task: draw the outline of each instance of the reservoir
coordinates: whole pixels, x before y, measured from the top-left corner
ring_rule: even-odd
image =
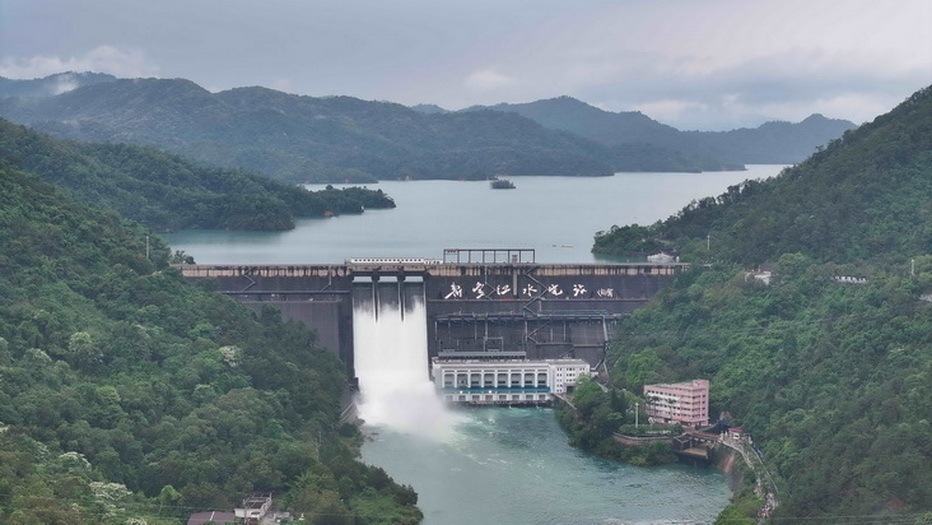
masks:
[[[399,400],[377,409],[363,402],[359,411],[367,421],[362,459],[383,468],[399,482],[411,485],[418,493],[425,524],[461,524],[484,523],[531,524],[709,523],[726,504],[730,495],[725,477],[717,471],[678,466],[645,469],[602,460],[570,447],[550,408],[489,408],[452,411],[442,408],[432,391],[422,384],[407,392],[388,387],[375,398]],[[487,182],[435,181],[385,182],[376,185],[395,199],[398,209],[369,211],[357,216],[300,220],[293,231],[277,233],[194,231],[165,235],[173,250],[183,250],[202,264],[273,264],[340,263],[352,257],[441,257],[443,248],[535,248],[538,262],[596,262],[590,251],[594,232],[635,222],[644,225],[666,218],[695,199],[717,195],[740,181],[775,176],[784,166],[749,166],[749,171],[693,174],[673,173],[629,173],[599,178],[549,177],[514,177],[515,190],[492,190]],[[371,327],[371,355],[402,353],[420,344],[416,331],[402,325],[394,327]],[[383,364],[373,360],[372,376],[400,359],[390,359]],[[426,364],[415,365],[426,382]],[[426,359],[426,350],[413,353]],[[401,340],[405,348],[393,348]]]
[[[395,200],[398,208],[389,210],[369,210],[362,214],[299,220],[295,229],[287,232],[238,232],[194,230],[164,235],[174,250],[183,250],[202,264],[270,264],[341,263],[353,257],[410,257],[441,258],[443,248],[534,248],[540,263],[584,263],[599,260],[590,252],[595,232],[632,223],[648,225],[673,215],[693,200],[721,194],[730,186],[748,179],[766,178],[777,174],[785,166],[753,165],[743,172],[672,173],[620,173],[610,177],[514,177],[514,190],[493,190],[487,181],[386,181],[368,187],[381,189]]]

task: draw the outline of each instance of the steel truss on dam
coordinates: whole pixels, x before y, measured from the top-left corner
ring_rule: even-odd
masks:
[[[595,366],[602,358],[615,321],[643,305],[687,265],[676,263],[541,264],[534,261],[533,250],[449,250],[444,251],[444,260],[369,258],[348,260],[345,264],[299,265],[181,265],[177,267],[188,280],[210,280],[217,290],[257,310],[269,305],[280,310],[285,318],[296,320],[318,331],[319,344],[338,355],[347,365],[349,374],[353,378],[353,289],[377,284],[383,295],[386,283],[421,283],[426,305],[429,356],[444,359],[539,359],[580,358]]]

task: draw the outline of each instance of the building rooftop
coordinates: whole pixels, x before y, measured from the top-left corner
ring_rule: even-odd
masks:
[[[210,522],[220,525],[227,523],[236,523],[236,517],[234,512],[226,511],[207,511],[193,514],[188,518],[187,525],[203,525]]]
[[[706,387],[709,385],[709,381],[704,379],[694,379],[694,380],[676,383],[664,383],[644,385],[644,389],[653,388],[683,388]]]

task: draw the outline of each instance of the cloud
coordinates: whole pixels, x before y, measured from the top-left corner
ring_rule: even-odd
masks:
[[[635,109],[657,120],[668,122],[674,122],[682,120],[686,115],[704,115],[708,113],[709,109],[708,105],[694,101],[682,100],[663,99],[644,103],[637,105]]]
[[[72,79],[68,77],[63,77],[58,79],[58,80],[52,89],[52,95],[58,95],[70,91],[78,87],[78,83]]]
[[[39,78],[66,71],[82,72],[87,71],[112,74],[119,77],[132,78],[154,76],[158,73],[159,68],[147,61],[144,53],[134,50],[122,50],[112,46],[104,45],[95,48],[80,56],[66,57],[41,55],[25,58],[6,57],[0,60],[0,76],[21,79]],[[61,86],[66,91],[67,86]]]
[[[0,76],[35,77],[66,70],[98,70],[121,76],[180,76],[215,90],[246,85],[265,85],[284,91],[310,95],[346,95],[411,104],[431,102],[451,109],[502,102],[524,102],[566,94],[611,111],[638,110],[681,129],[728,129],[774,119],[797,120],[814,111],[859,122],[873,118],[932,81],[932,3],[928,0],[846,0],[843,9],[834,3],[805,0],[665,0],[494,1],[458,2],[453,0],[382,2],[350,0],[339,2],[273,2],[258,12],[248,0],[228,0],[219,12],[208,3],[185,0],[70,2],[34,0],[18,3],[0,23]]]
[[[799,120],[814,112],[861,122],[872,119],[931,81],[932,49],[928,26],[932,19],[932,4],[925,0],[850,0],[858,6],[839,11],[836,5],[793,0],[747,3],[728,0],[654,2],[635,0],[624,3],[610,3],[561,17],[558,23],[514,29],[515,36],[495,42],[494,68],[475,68],[468,89],[437,101],[449,107],[457,107],[456,94],[476,104],[492,104],[500,100],[525,101],[567,94],[612,111],[638,110],[682,129],[721,129],[757,125],[766,120]],[[495,77],[502,71],[508,72],[510,84]],[[496,89],[479,90],[476,86],[489,84]]]
[[[275,90],[290,93],[294,92],[294,82],[290,78],[286,77],[275,77],[269,82],[268,87]]]
[[[466,80],[466,85],[470,88],[483,91],[495,90],[509,86],[514,83],[514,78],[499,73],[493,69],[485,69],[471,73]]]
[[[849,119],[857,123],[868,121],[891,108],[931,80],[927,68],[895,66],[884,66],[884,57],[858,50],[836,51],[809,49],[793,49],[759,54],[731,64],[720,64],[709,70],[676,64],[677,58],[659,56],[651,63],[639,63],[624,77],[608,77],[596,83],[577,86],[573,91],[577,97],[607,110],[618,111],[637,109],[656,119],[681,129],[719,130],[758,125],[767,120],[799,121],[816,112],[832,117]]]

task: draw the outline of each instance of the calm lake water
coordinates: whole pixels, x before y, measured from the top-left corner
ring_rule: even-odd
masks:
[[[515,177],[515,190],[491,190],[487,182],[430,181],[386,182],[376,185],[395,199],[398,207],[392,210],[373,210],[357,216],[301,220],[291,232],[251,233],[216,231],[188,231],[164,236],[174,249],[183,250],[203,264],[274,264],[339,263],[354,257],[441,257],[443,248],[534,248],[539,262],[596,262],[590,251],[594,232],[629,223],[650,224],[673,214],[694,199],[717,195],[740,181],[776,175],[784,166],[750,166],[748,171],[693,174],[673,173],[627,173],[603,178]],[[457,411],[452,432],[432,439],[390,424],[364,427],[368,438],[362,450],[363,460],[383,468],[398,481],[415,487],[426,524],[529,524],[710,523],[730,497],[725,477],[716,471],[677,467],[643,469],[605,461],[570,448],[550,409],[489,408]]]
[[[611,177],[582,178],[572,177],[514,177],[515,190],[492,190],[486,181],[387,181],[368,187],[381,189],[394,198],[398,208],[390,210],[371,210],[359,215],[300,220],[295,229],[287,232],[237,232],[192,230],[163,236],[175,250],[183,250],[203,264],[279,264],[340,263],[352,257],[410,257],[441,258],[443,248],[534,248],[539,262],[593,262],[597,260],[590,252],[595,232],[630,223],[650,224],[674,214],[694,199],[722,194],[729,186],[745,180],[776,175],[783,166],[756,165],[743,172],[673,173],[621,173]]]

